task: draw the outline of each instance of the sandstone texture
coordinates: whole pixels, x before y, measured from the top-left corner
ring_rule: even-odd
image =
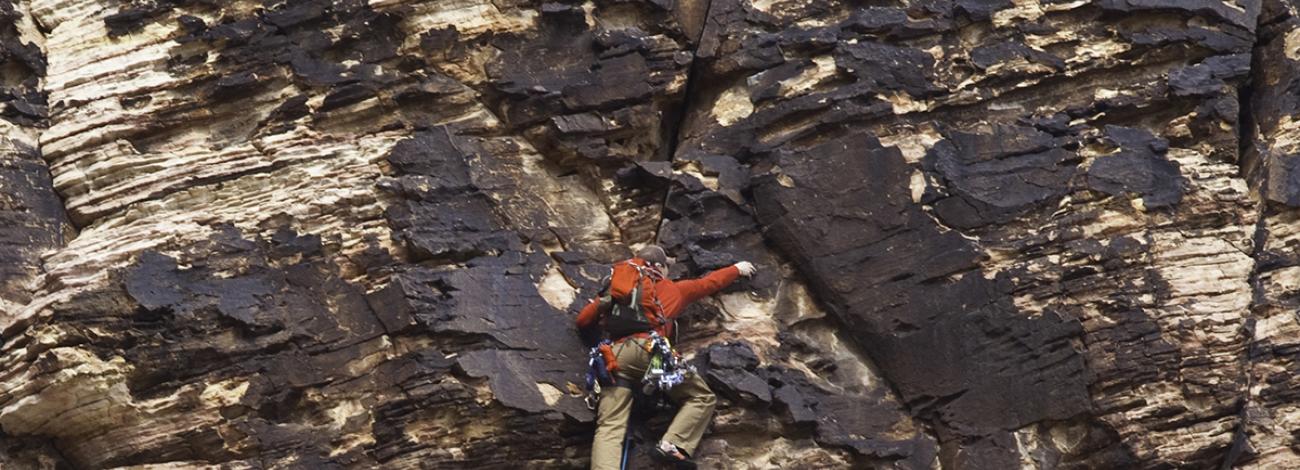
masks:
[[[165,468],[585,468],[595,419],[582,400],[586,354],[571,320],[614,263],[646,243],[660,243],[678,260],[672,275],[687,277],[749,259],[760,271],[687,311],[678,343],[719,396],[718,414],[696,457],[702,468],[1076,469],[1093,468],[1294,468],[1300,462],[1300,0],[0,0],[0,469]],[[665,427],[666,411],[635,426],[635,468],[653,468],[644,451]]]

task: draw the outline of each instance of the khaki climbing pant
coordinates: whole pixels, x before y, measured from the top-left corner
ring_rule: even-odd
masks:
[[[673,387],[666,395],[680,408],[662,439],[679,447],[692,456],[712,418],[717,398],[698,374],[689,374],[684,382]],[[632,407],[633,391],[624,386],[602,388],[597,413],[597,426],[592,452],[592,470],[617,470],[621,468],[623,448]],[[613,347],[619,367],[617,374],[621,382],[633,386],[640,386],[640,381],[652,357],[645,349],[646,339],[629,339]]]

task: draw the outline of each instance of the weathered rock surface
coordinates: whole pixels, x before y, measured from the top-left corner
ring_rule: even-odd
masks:
[[[825,0],[463,0],[143,1],[23,0],[0,2],[0,462],[3,468],[578,468],[586,466],[594,417],[580,399],[586,357],[570,321],[612,261],[653,240],[679,258],[673,275],[692,276],[744,259],[760,265],[759,274],[691,308],[679,343],[720,397],[719,413],[696,458],[707,468],[1284,468],[1300,465],[1300,394],[1296,394],[1300,296],[1300,4],[1287,0],[915,0],[852,2]],[[662,416],[639,426],[634,438],[650,442],[664,426]]]

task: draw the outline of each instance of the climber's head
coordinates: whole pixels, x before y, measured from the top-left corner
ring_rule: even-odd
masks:
[[[638,251],[636,256],[644,260],[649,264],[665,272],[672,263],[671,259],[667,257],[665,250],[661,247],[656,245],[648,245]]]

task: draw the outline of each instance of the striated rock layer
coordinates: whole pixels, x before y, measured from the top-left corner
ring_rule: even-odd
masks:
[[[718,415],[696,458],[705,468],[1283,468],[1300,465],[1295,355],[1300,344],[1300,126],[1300,3],[1284,0],[624,0],[596,1],[466,0],[134,1],[0,1],[0,374],[0,466],[7,468],[580,468],[586,466],[594,418],[581,400],[585,355],[571,316],[596,290],[609,265],[645,243],[660,242],[679,260],[672,274],[691,277],[745,259],[760,265],[760,274],[690,308],[678,342],[720,397]],[[634,466],[650,466],[643,451],[666,426],[662,416],[636,425]]]

